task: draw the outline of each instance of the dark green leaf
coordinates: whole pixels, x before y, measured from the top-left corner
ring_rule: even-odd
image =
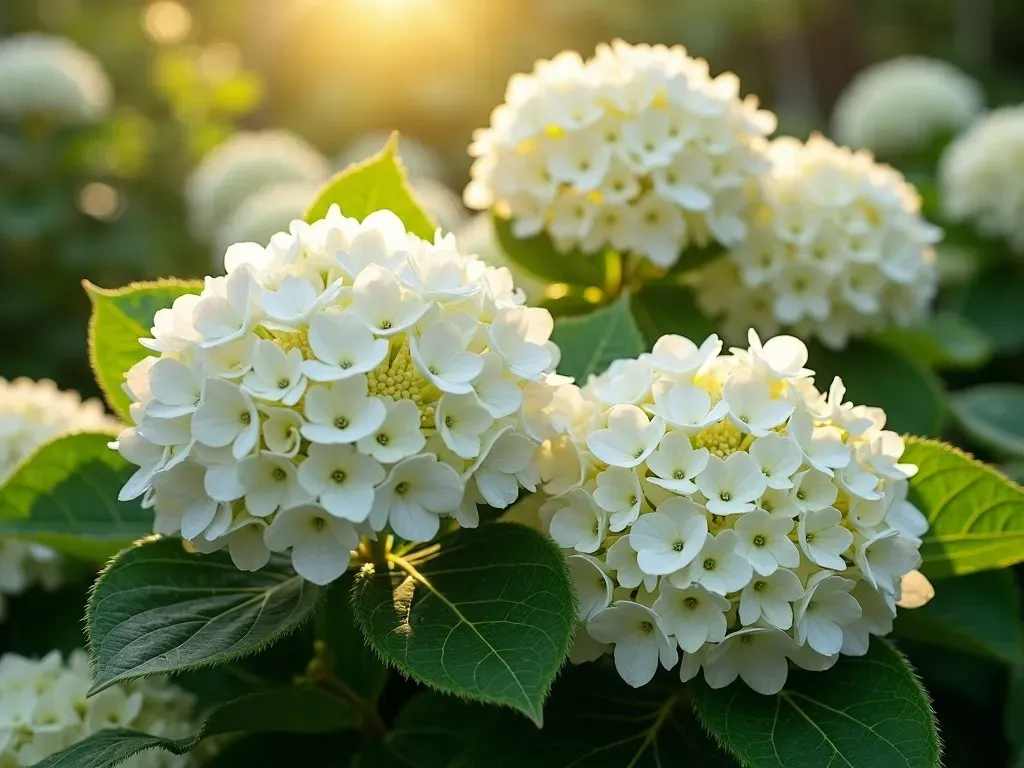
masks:
[[[954,313],[940,312],[928,317],[923,325],[912,328],[892,328],[877,336],[875,340],[929,367],[974,369],[984,364],[992,356],[993,346],[991,340],[966,319]]]
[[[933,436],[939,434],[945,417],[945,408],[941,382],[930,372],[918,363],[890,349],[866,340],[854,340],[843,350],[830,350],[819,344],[810,345],[809,367],[816,372],[815,381],[819,388],[826,391],[835,376],[840,376],[847,387],[847,398],[854,403],[884,408],[887,415],[887,428],[900,432]]]
[[[388,669],[366,643],[357,625],[352,606],[351,594],[354,583],[354,573],[348,572],[328,587],[328,595],[317,611],[317,635],[326,642],[334,675],[364,700],[374,703],[379,697],[387,680]]]
[[[58,438],[28,456],[0,488],[0,535],[8,535],[41,543],[69,555],[101,562],[134,540],[152,532],[152,511],[144,509],[136,502],[119,502],[116,495],[135,470],[116,452],[106,446],[114,436],[102,433],[79,433]]]
[[[969,284],[963,294],[960,307],[961,313],[993,341],[996,351],[1003,354],[1017,351],[1024,346],[1024,272],[1015,264],[1000,264],[978,274]]]
[[[1012,672],[1005,708],[1005,729],[1011,752],[1017,757],[1018,761],[1015,765],[1024,765],[1024,665],[1020,665]]]
[[[932,579],[1010,566],[1024,559],[1024,490],[989,466],[977,461],[954,447],[935,441],[909,438],[902,461],[918,465],[919,471],[910,481],[909,499],[929,520],[929,529],[923,538],[921,571]]]
[[[970,389],[955,393],[951,398],[951,409],[957,424],[964,433],[978,444],[999,454],[1014,457],[1024,457],[1024,385],[991,383],[976,386]]]
[[[377,652],[402,672],[438,690],[472,699],[511,706],[540,724],[542,705],[552,680],[566,657],[574,625],[575,601],[564,559],[556,546],[539,532],[515,524],[493,523],[456,536],[440,546],[406,560],[393,555],[390,570],[366,568],[359,574],[353,596],[355,614],[362,630]]]
[[[835,667],[826,672],[791,671],[786,688],[776,696],[763,696],[738,683],[716,691],[703,684],[693,685],[693,702],[700,721],[715,738],[748,768],[818,768],[822,766],[843,766],[851,768],[939,768],[940,749],[930,701],[903,657],[884,641],[875,638],[865,657],[842,657]]]
[[[551,340],[560,347],[562,356],[558,368],[559,373],[572,377],[582,386],[590,375],[602,373],[613,361],[623,358],[635,358],[647,349],[630,312],[630,298],[624,294],[612,304],[585,316],[557,318]]]
[[[87,622],[95,681],[93,693],[125,680],[146,675],[173,672],[225,663],[254,653],[288,633],[311,616],[323,591],[293,573],[284,558],[274,557],[267,566],[253,574],[237,570],[226,554],[198,555],[187,553],[178,540],[153,540],[120,553],[101,574],[88,605]]]
[[[1021,593],[1011,571],[1004,570],[979,573],[943,580],[929,603],[918,609],[900,611],[895,622],[895,631],[898,636],[910,638],[922,643],[936,644],[996,659],[1008,665],[1024,664],[1024,625],[1021,613]]]
[[[640,289],[631,299],[631,311],[644,338],[651,344],[663,335],[674,334],[685,336],[698,344],[716,331],[714,322],[703,315],[697,307],[691,289],[685,286],[650,284]]]
[[[409,232],[429,241],[434,239],[436,226],[415,197],[408,183],[406,172],[398,155],[398,134],[394,132],[386,145],[377,154],[343,170],[327,183],[305,215],[305,221],[312,222],[324,218],[332,204],[337,204],[343,215],[361,221],[373,212],[386,209],[391,211],[402,221]]]
[[[130,421],[129,410],[130,400],[122,388],[125,374],[136,363],[148,355],[149,351],[137,341],[150,336],[154,316],[159,309],[170,307],[175,299],[181,295],[200,292],[203,286],[202,282],[169,280],[149,283],[133,283],[121,289],[108,290],[100,288],[86,281],[83,284],[92,304],[92,313],[89,325],[89,354],[95,377],[112,409],[125,421]]]
[[[494,215],[493,222],[495,233],[502,250],[510,259],[532,275],[557,283],[564,283],[576,286],[605,286],[608,261],[612,261],[614,270],[621,270],[620,257],[614,253],[597,253],[585,254],[577,250],[564,253],[558,250],[549,236],[544,232],[528,238],[518,238],[513,234],[510,220]]]

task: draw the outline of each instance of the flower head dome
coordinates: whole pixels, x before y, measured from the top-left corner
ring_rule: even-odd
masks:
[[[727,336],[738,337],[751,325],[763,333],[774,333],[781,327],[793,328],[801,338],[816,336],[831,347],[843,347],[850,337],[863,335],[893,325],[907,326],[924,318],[938,283],[933,246],[942,233],[920,216],[920,196],[896,169],[876,163],[868,152],[854,152],[817,135],[804,144],[788,137],[773,141],[768,153],[773,167],[762,180],[764,197],[746,241],[705,270],[696,295],[705,313],[725,318]]]
[[[870,149],[880,154],[897,153],[925,146],[936,136],[948,132],[957,132],[968,125],[984,108],[984,94],[979,83],[949,62],[925,57],[905,56],[876,64],[860,72],[840,95],[832,116],[833,134],[838,141],[856,148]]]
[[[316,197],[321,185],[317,183],[301,181],[264,186],[243,200],[218,230],[215,240],[215,251],[220,262],[226,249],[235,243],[252,242],[265,246],[276,233],[287,229],[291,221],[302,218],[303,214]]]
[[[438,532],[442,516],[471,528],[478,523],[477,503],[504,509],[517,498],[520,486],[532,489],[533,440],[528,418],[531,387],[544,387],[558,361],[558,350],[548,341],[553,321],[546,310],[525,308],[508,272],[462,254],[450,234],[427,242],[407,233],[400,220],[388,210],[371,214],[362,223],[342,216],[334,205],[324,219],[312,224],[296,221],[265,248],[249,243],[234,245],[225,254],[226,277],[208,278],[202,294],[182,296],[155,316],[152,337],[141,342],[154,352],[126,374],[135,425],[119,435],[118,450],[140,468],[120,493],[123,500],[141,496],[155,507],[157,533],[183,536],[203,552],[227,546],[237,567],[253,571],[267,563],[270,551],[290,551],[294,568],[305,578],[324,585],[344,573],[361,535],[373,536],[387,529],[408,541],[428,541]]]
[[[208,239],[214,237],[217,231],[242,205],[252,195],[268,186],[298,182],[316,184],[325,180],[330,173],[327,160],[315,149],[299,137],[285,131],[239,132],[208,154],[193,172],[186,185],[185,196],[192,228],[197,236]]]
[[[577,248],[590,255],[608,248],[640,254],[662,268],[673,265],[684,247],[716,241],[730,246],[744,240],[745,218],[753,178],[766,166],[759,153],[763,137],[775,129],[774,115],[758,110],[755,97],[739,100],[739,80],[730,73],[711,79],[706,61],[689,57],[682,47],[636,45],[620,41],[598,47],[596,56],[586,61],[571,51],[538,63],[531,75],[515,75],[508,84],[505,103],[493,112],[490,127],[478,131],[469,152],[476,158],[464,197],[469,208],[494,208],[499,215],[510,218],[514,235],[527,238],[545,230],[562,250]]]
[[[1018,253],[1024,253],[1024,187],[1020,184],[1024,169],[1024,104],[995,110],[977,121],[945,151],[940,164],[940,190],[945,214],[956,221],[969,220],[986,236],[1003,239]]]
[[[578,663],[611,652],[621,676],[634,687],[647,684],[660,664],[689,680],[701,670],[711,687],[727,686],[739,675],[753,690],[770,695],[782,688],[787,676],[787,659],[806,669],[828,669],[841,654],[865,654],[869,635],[890,632],[904,575],[917,567],[926,520],[906,499],[908,482],[918,467],[898,462],[905,446],[898,434],[885,430],[882,410],[844,402],[845,388],[837,377],[825,395],[815,387],[803,342],[785,335],[762,342],[751,330],[748,347],[721,356],[722,343],[713,335],[699,345],[679,336],[664,336],[640,359],[619,361],[581,388],[564,387],[555,393],[545,411],[551,430],[538,456],[543,490],[556,495],[541,506],[541,522],[566,553],[580,599],[580,625],[571,658]]]
[[[95,57],[65,38],[35,33],[27,33],[0,40],[0,119],[16,120],[29,115],[45,115],[70,124],[98,122],[109,112],[113,99],[112,87],[107,75]]]
[[[60,652],[53,651],[37,661],[10,652],[0,657],[0,698],[5,704],[5,721],[16,726],[6,728],[5,739],[0,740],[0,765],[32,765],[101,730],[112,728],[128,728],[168,739],[188,738],[196,732],[198,724],[192,722],[195,699],[191,694],[158,676],[119,684],[87,697],[93,679],[85,651],[75,650],[63,661]],[[163,750],[151,750],[131,757],[119,764],[132,768],[182,768],[193,763],[187,755],[178,756]]]

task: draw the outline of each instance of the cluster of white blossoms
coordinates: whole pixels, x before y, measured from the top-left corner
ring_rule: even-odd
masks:
[[[289,551],[297,573],[322,585],[342,575],[360,538],[389,529],[404,540],[427,541],[438,532],[443,515],[468,528],[478,524],[477,503],[503,509],[517,499],[520,486],[531,489],[536,442],[529,418],[531,386],[545,391],[559,356],[549,339],[553,320],[545,309],[526,308],[508,272],[459,253],[453,236],[437,236],[432,244],[408,233],[394,213],[379,210],[361,223],[342,216],[335,205],[324,219],[312,224],[296,221],[265,248],[249,243],[233,245],[225,254],[226,277],[208,278],[201,294],[183,296],[155,315],[152,337],[140,341],[155,353],[129,370],[125,386],[134,423],[116,442],[123,456],[140,467],[119,495],[154,505],[157,533],[180,535],[202,552],[227,547],[236,566],[249,571],[263,567],[272,551]]]
[[[941,160],[939,176],[941,199],[945,215],[956,221],[969,220],[986,236],[1005,240],[1016,253],[1024,254],[1024,185],[1020,182],[1024,175],[1024,104],[998,109],[980,118],[946,150]]]
[[[917,567],[926,518],[907,501],[908,482],[918,467],[899,462],[905,443],[896,433],[884,430],[883,411],[842,401],[846,390],[837,378],[824,395],[815,388],[802,341],[783,335],[763,344],[752,330],[748,348],[721,355],[722,344],[714,334],[698,346],[681,336],[664,336],[640,359],[619,360],[581,389],[566,385],[554,392],[545,409],[552,431],[541,450],[539,468],[543,489],[554,496],[540,507],[541,522],[565,552],[580,600],[579,628],[570,658],[578,664],[612,651],[619,674],[633,687],[648,683],[660,664],[671,670],[679,662],[683,682],[703,671],[708,684],[718,689],[740,677],[755,691],[771,695],[785,684],[789,660],[804,669],[827,670],[841,654],[865,654],[870,635],[889,633],[901,593],[901,578]]]
[[[532,275],[507,256],[499,243],[492,218],[487,213],[478,213],[473,216],[462,226],[454,232],[461,251],[478,257],[490,266],[509,269],[513,277],[515,285],[522,290],[528,302],[537,303],[544,298],[549,283]]]
[[[31,116],[45,117],[72,124],[88,124],[97,122],[107,116],[113,101],[113,91],[109,78],[96,58],[65,38],[36,33],[27,33],[0,40],[0,119],[16,120]]]
[[[745,242],[702,271],[695,295],[705,314],[722,318],[725,336],[738,339],[750,326],[769,336],[785,326],[802,338],[817,337],[828,346],[841,349],[850,338],[882,330],[890,325],[909,326],[925,317],[938,284],[933,244],[941,238],[941,230],[922,219],[920,196],[896,169],[877,163],[867,151],[854,152],[815,134],[805,144],[789,137],[773,140],[768,154],[773,167],[762,179],[763,201],[753,216],[751,230]]]
[[[86,698],[93,681],[87,655],[81,650],[72,652],[64,662],[56,650],[37,660],[8,652],[0,658],[0,766],[30,766],[105,728],[127,728],[167,738],[185,738],[197,730],[190,721],[195,697],[158,676],[120,684]],[[193,764],[188,756],[177,756],[162,750],[150,750],[129,758],[121,764],[130,768],[181,768]]]
[[[985,95],[979,83],[961,70],[945,60],[916,56],[905,56],[875,64],[859,73],[839,96],[832,115],[832,131],[837,141],[858,148],[870,149],[880,154],[894,154],[927,146],[936,136],[958,132],[970,124],[985,107]]]
[[[585,61],[575,52],[563,52],[550,61],[539,61],[531,75],[514,75],[508,86],[505,103],[492,112],[490,127],[476,132],[469,153],[476,158],[464,197],[470,209],[493,209],[510,220],[514,236],[526,238],[546,231],[560,249],[597,253],[606,248],[643,255],[658,267],[671,267],[686,246],[714,241],[731,246],[743,240],[754,177],[767,167],[762,155],[764,137],[775,129],[775,115],[759,110],[754,96],[739,100],[739,81],[731,72],[711,79],[706,61],[689,57],[683,48],[615,43],[598,47],[595,57]]]
[[[105,414],[102,404],[96,400],[82,401],[77,393],[61,391],[49,380],[33,381],[23,377],[10,382],[0,377],[0,488],[22,459],[49,440],[65,433],[96,430],[113,431],[119,426],[114,419]],[[35,544],[9,539],[0,539],[0,620],[4,617],[6,610],[5,596],[18,595],[37,583],[47,589],[56,589],[61,579],[59,560],[52,550]]]
[[[224,241],[220,230],[225,227],[241,229],[241,225],[232,219],[249,198],[272,186],[300,184],[315,186],[325,181],[330,175],[328,160],[301,138],[288,132],[274,130],[258,132],[241,132],[234,135],[207,155],[192,173],[186,183],[185,197],[191,228],[198,238],[212,242]],[[278,201],[286,198],[281,194],[266,193]],[[267,213],[270,203],[262,202],[260,206],[263,213]],[[279,220],[281,227],[287,226],[291,218]],[[294,204],[294,195],[287,197]]]

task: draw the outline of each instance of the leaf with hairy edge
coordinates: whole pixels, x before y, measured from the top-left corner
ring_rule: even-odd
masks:
[[[94,374],[111,408],[124,420],[130,422],[129,410],[130,400],[122,388],[125,374],[131,367],[151,353],[137,341],[150,336],[154,316],[158,310],[170,307],[175,299],[181,295],[201,292],[204,283],[197,281],[162,280],[157,282],[133,283],[123,288],[107,290],[83,280],[83,285],[92,304],[92,312],[89,324],[89,354]]]
[[[956,448],[937,441],[909,437],[901,461],[918,465],[919,471],[910,481],[909,499],[928,519],[930,527],[924,536],[921,549],[923,573],[933,579],[1005,567],[1024,561],[1024,489],[995,470]]]
[[[223,704],[211,711],[199,733],[184,738],[172,739],[125,728],[104,729],[69,747],[35,764],[35,768],[111,768],[142,751],[159,748],[180,755],[189,752],[204,738],[221,734],[263,732],[312,734],[329,733],[358,727],[361,721],[359,714],[349,703],[319,688],[297,685],[255,693]]]
[[[408,183],[407,175],[398,153],[399,135],[395,131],[380,152],[341,171],[326,184],[303,218],[309,223],[325,218],[331,205],[337,204],[343,215],[361,221],[373,212],[384,209],[392,211],[403,223],[407,231],[432,242],[437,228],[435,224],[416,199]]]
[[[590,375],[602,373],[613,361],[623,358],[635,358],[647,349],[630,311],[630,298],[624,294],[612,304],[585,316],[559,318],[555,323],[551,340],[561,348],[561,359],[557,372],[572,377],[582,386]]]
[[[568,651],[576,614],[575,599],[564,558],[552,542],[537,531],[516,524],[492,523],[457,535],[406,559],[391,554],[389,571],[368,566],[358,575],[353,594],[354,613],[368,641],[385,660],[416,680],[441,691],[476,700],[510,706],[541,724],[543,700]]]
[[[791,670],[785,690],[774,696],[762,696],[739,682],[715,691],[701,681],[693,685],[693,706],[704,727],[747,768],[818,768],[825,765],[848,768],[939,768],[940,748],[930,701],[904,658],[887,642],[874,637],[867,655],[860,657],[842,656],[834,668],[823,673]]]
[[[1024,665],[1024,621],[1021,592],[1011,571],[1003,570],[978,573],[944,580],[929,603],[918,609],[900,611],[896,619],[894,631],[897,636],[928,644],[939,645],[993,659],[1008,665]]]
[[[1024,457],[1024,385],[1008,383],[986,383],[954,394],[951,398],[951,409],[958,427],[975,443],[985,447],[1002,456],[1017,458]]]
[[[101,563],[122,548],[152,531],[153,511],[144,509],[136,502],[118,502],[117,493],[136,469],[107,445],[114,438],[110,433],[75,433],[57,438],[27,457],[0,487],[0,534],[41,543],[65,554]]]
[[[492,219],[496,238],[504,253],[514,262],[532,275],[557,283],[564,283],[576,286],[605,286],[609,257],[617,270],[621,268],[616,254],[605,255],[601,253],[585,254],[577,250],[564,253],[558,250],[549,236],[544,232],[531,237],[517,238],[512,231],[510,220],[495,214]]]
[[[120,553],[102,573],[95,586],[87,608],[87,626],[95,683],[90,693],[96,693],[122,681],[153,674],[168,673],[225,663],[258,651],[294,629],[313,614],[323,590],[293,573],[285,558],[274,556],[266,567],[252,574],[238,570],[225,553],[197,555],[186,552],[178,539],[152,540]]]

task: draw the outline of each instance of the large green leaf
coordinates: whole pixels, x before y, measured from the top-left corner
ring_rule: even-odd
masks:
[[[900,611],[895,622],[895,633],[899,636],[930,644],[936,644],[994,659],[1009,665],[1024,664],[1024,624],[1021,607],[1021,593],[1010,570],[984,572],[943,580],[936,589],[935,598],[919,609]]]
[[[0,533],[45,544],[66,554],[100,562],[128,544],[152,531],[152,511],[144,509],[136,502],[119,502],[116,494],[136,469],[107,445],[114,437],[105,433],[78,433],[57,438],[26,458],[0,488]]]
[[[999,454],[1019,458],[1024,456],[1024,385],[1008,383],[1004,384],[992,383],[979,385],[954,394],[951,399],[951,408],[957,424],[964,433],[978,444]]]
[[[928,317],[922,325],[911,328],[892,328],[875,337],[877,341],[898,351],[930,367],[973,369],[983,365],[993,354],[993,343],[988,337],[965,318],[951,312],[939,312]]]
[[[641,288],[632,298],[630,302],[632,313],[643,337],[652,343],[662,336],[668,334],[675,334],[685,336],[698,344],[716,331],[714,322],[702,314],[696,305],[694,296],[690,288],[684,286],[663,284],[650,284]]]
[[[198,555],[186,552],[176,539],[153,540],[122,552],[100,575],[88,605],[87,622],[95,681],[92,691],[97,692],[124,680],[159,673],[168,673],[229,662],[260,650],[291,631],[312,615],[323,590],[303,580],[288,567],[286,558],[275,557],[261,570],[251,574],[237,569],[226,554]]]
[[[557,318],[551,338],[561,349],[561,360],[558,366],[559,373],[572,377],[582,386],[590,375],[602,373],[613,361],[623,358],[635,358],[647,349],[630,312],[630,298],[624,294],[612,304],[588,315]]]
[[[825,672],[791,671],[785,690],[774,696],[762,696],[739,682],[717,691],[701,683],[693,686],[693,705],[704,727],[747,768],[818,768],[822,766],[843,766],[853,768],[939,768],[940,749],[930,702],[905,659],[886,642],[875,638],[865,657],[841,657],[835,667]]]
[[[100,288],[86,281],[83,284],[92,304],[92,313],[89,325],[89,353],[94,374],[112,409],[125,421],[130,421],[129,412],[130,399],[122,389],[125,373],[136,363],[150,353],[137,340],[150,336],[154,316],[159,309],[170,307],[175,299],[184,294],[201,292],[203,285],[200,281],[165,280],[147,283],[133,283],[123,288],[110,290]]]
[[[566,656],[575,622],[575,600],[564,559],[555,545],[537,531],[516,524],[494,523],[456,536],[407,559],[391,555],[389,569],[367,567],[359,574],[353,596],[355,614],[364,634],[379,654],[402,672],[438,690],[481,701],[507,705],[522,712],[539,724],[542,719],[542,704],[553,679]]]
[[[808,366],[816,372],[815,381],[820,389],[827,390],[834,376],[840,376],[847,387],[847,397],[853,403],[881,407],[887,414],[887,427],[898,432],[934,436],[939,434],[945,417],[945,408],[942,386],[938,378],[919,363],[902,354],[874,342],[863,340],[853,340],[843,350],[830,350],[819,344],[811,344]]]
[[[320,689],[308,686],[289,686],[248,695],[212,709],[199,733],[184,738],[172,739],[125,728],[105,729],[35,764],[35,768],[111,768],[142,751],[159,748],[179,755],[190,751],[204,738],[221,734],[255,732],[315,734],[332,732],[357,727],[360,722],[359,715],[347,702]]]
[[[991,267],[974,277],[964,291],[960,306],[960,312],[993,341],[997,353],[1011,353],[1024,347],[1024,303],[1021,299],[1024,294],[1024,271],[1018,265],[1007,263]]]
[[[681,765],[697,768],[727,768],[736,766],[735,761],[702,732],[687,704],[687,690],[673,673],[667,673],[637,690],[625,684],[610,664],[599,662],[567,668],[556,682],[551,698],[545,707],[546,726],[540,731],[524,721],[505,716],[482,738],[474,740],[458,765],[498,768],[563,768],[568,765],[577,768],[658,768]]]
[[[526,238],[517,238],[512,232],[510,220],[496,215],[492,219],[497,240],[505,254],[528,273],[553,282],[579,286],[589,286],[606,287],[608,264],[616,271],[621,270],[620,256],[614,253],[605,254],[597,253],[585,254],[577,250],[565,253],[559,251],[546,233]]]
[[[408,183],[406,172],[398,155],[398,134],[394,132],[381,151],[361,162],[350,166],[333,177],[320,192],[304,217],[306,221],[313,222],[325,217],[331,205],[337,204],[343,215],[361,221],[373,212],[386,209],[392,211],[404,224],[408,232],[430,241],[434,239],[436,226],[415,197]]]
[[[1024,561],[1024,490],[989,466],[977,461],[954,447],[935,441],[909,438],[902,461],[918,465],[919,471],[910,481],[909,499],[929,520],[930,527],[923,538],[921,570],[932,579],[1004,567]]]

